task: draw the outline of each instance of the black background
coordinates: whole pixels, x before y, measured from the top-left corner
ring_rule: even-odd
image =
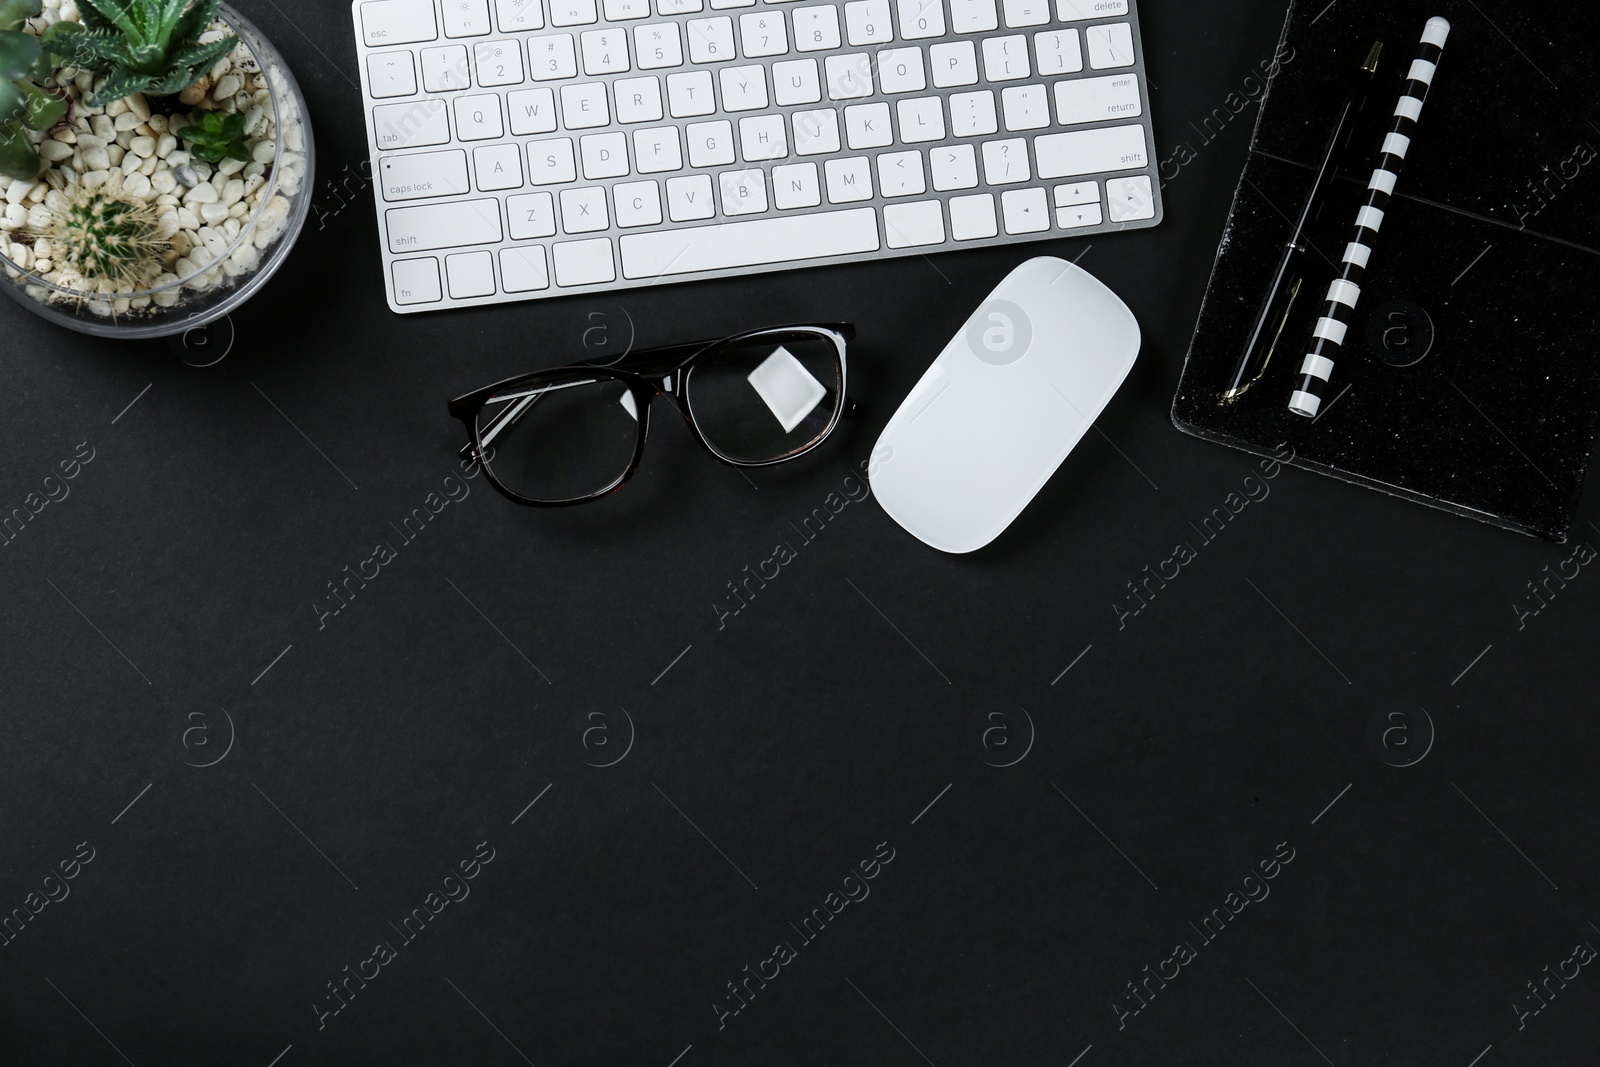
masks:
[[[1002,249],[403,319],[384,309],[348,7],[268,0],[241,5],[288,56],[308,95],[321,155],[317,212],[280,277],[233,318],[233,352],[213,369],[187,368],[168,346],[97,343],[1,307],[9,378],[0,425],[0,511],[19,506],[82,441],[95,457],[0,555],[4,776],[0,914],[11,912],[85,841],[95,857],[0,953],[0,1059],[9,1064],[668,1064],[973,1063],[1573,1064],[1594,1063],[1600,978],[1583,971],[1518,1028],[1527,983],[1600,938],[1593,791],[1596,591],[1587,567],[1539,606],[1527,589],[1577,549],[1551,546],[1292,469],[1264,482],[1254,459],[1177,434],[1167,415],[1255,110],[1208,143],[1198,122],[1273,55],[1284,11],[1275,3],[1152,4],[1142,13],[1159,147],[1197,150],[1166,187],[1167,222],[1155,231],[1033,246],[1080,262],[1127,300],[1146,330],[1140,365],[1084,443],[1010,532],[976,556],[946,557],[916,543],[869,502],[851,503],[721,630],[714,604],[850,476],[902,396],[1019,254]],[[449,396],[599,345],[655,344],[816,318],[857,322],[851,385],[868,412],[811,462],[746,478],[705,458],[678,427],[660,419],[638,479],[611,501],[556,513],[513,508],[477,478],[408,545],[391,528],[457,471]],[[1252,475],[1269,488],[1134,616],[1128,588]],[[895,857],[811,944],[791,929],[883,841]],[[409,944],[393,928],[483,842],[495,857]],[[1263,861],[1292,849],[1294,859],[1209,944],[1193,929]],[[721,1030],[714,1004],[783,940],[799,954]],[[1197,956],[1120,1028],[1116,997],[1181,942]],[[315,605],[382,540],[399,553],[338,615],[320,620]],[[398,954],[334,1016],[327,986],[382,941]],[[1589,493],[1575,539],[1600,543]],[[1373,716],[1400,731],[1374,741]]]

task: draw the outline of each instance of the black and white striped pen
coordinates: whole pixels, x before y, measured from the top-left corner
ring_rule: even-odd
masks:
[[[1388,203],[1392,197],[1450,29],[1450,23],[1443,17],[1432,17],[1426,24],[1418,53],[1407,74],[1407,84],[1395,110],[1393,122],[1380,148],[1378,164],[1370,179],[1365,203],[1358,213],[1354,237],[1345,249],[1340,276],[1330,285],[1324,310],[1312,332],[1312,347],[1303,360],[1299,381],[1289,400],[1290,412],[1310,418],[1317,416],[1334,364],[1332,356],[1340,352],[1361,293],[1360,283],[1372,255],[1373,241],[1381,228]]]

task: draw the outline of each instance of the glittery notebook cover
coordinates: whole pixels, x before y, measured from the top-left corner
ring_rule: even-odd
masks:
[[[1578,504],[1600,413],[1600,129],[1583,109],[1600,97],[1600,74],[1579,43],[1600,40],[1600,6],[1550,8],[1454,0],[1420,3],[1385,0],[1293,3],[1286,19],[1281,66],[1266,96],[1173,407],[1173,421],[1184,432],[1263,455],[1293,447],[1296,465],[1548,540],[1564,541]],[[1308,337],[1359,207],[1375,154],[1425,22],[1433,14],[1449,18],[1453,27],[1395,198],[1377,238],[1358,307],[1320,415],[1314,421],[1289,413],[1287,403]],[[1353,75],[1375,40],[1385,45],[1369,103],[1300,262],[1304,283],[1264,377],[1231,406],[1221,402]]]

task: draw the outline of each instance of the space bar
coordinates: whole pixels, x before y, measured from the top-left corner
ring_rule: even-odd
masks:
[[[624,277],[633,279],[692,273],[876,251],[880,246],[876,209],[868,207],[835,212],[791,215],[711,226],[622,236],[620,243]]]

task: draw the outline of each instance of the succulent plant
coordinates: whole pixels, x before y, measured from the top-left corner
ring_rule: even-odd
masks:
[[[126,285],[137,291],[148,288],[165,269],[165,260],[173,245],[163,231],[159,210],[156,205],[124,199],[116,188],[90,192],[74,185],[62,193],[67,203],[52,212],[49,223],[37,236],[49,239],[52,258],[62,267],[74,271],[87,281]]]
[[[81,22],[60,21],[51,26],[44,36],[45,47],[67,64],[107,76],[87,102],[94,108],[134,94],[171,95],[191,87],[239,43],[233,35],[204,45],[198,42],[216,16],[221,0],[130,0],[77,0]]]
[[[41,14],[40,0],[0,0],[0,172],[15,179],[33,180],[40,171],[40,159],[28,130],[47,130],[61,120],[68,108],[67,101],[45,91],[33,82],[49,74],[49,58],[42,49],[39,38],[22,30],[26,21]]]
[[[246,115],[238,113],[226,113],[196,110],[190,114],[190,124],[181,128],[177,134],[188,144],[190,153],[194,158],[213,163],[219,163],[227,157],[248,162],[251,158],[251,150],[246,139]]]

